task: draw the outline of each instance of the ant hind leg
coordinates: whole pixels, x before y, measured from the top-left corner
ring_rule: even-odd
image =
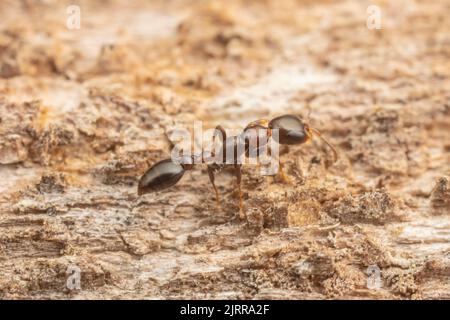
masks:
[[[207,169],[210,181],[213,187],[214,191],[215,191],[217,208],[221,208],[220,196],[217,188],[214,181],[215,181],[214,170],[211,166],[207,166]]]

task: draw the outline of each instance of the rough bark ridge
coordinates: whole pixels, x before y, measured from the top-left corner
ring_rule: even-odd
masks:
[[[81,30],[66,29],[66,6],[60,1],[2,1],[0,2],[0,298],[293,298],[450,298],[450,27],[450,1],[380,1],[382,30],[369,30],[366,25],[368,1],[132,1],[81,1]],[[320,142],[282,149],[282,157],[292,184],[285,184],[274,178],[261,176],[256,166],[244,166],[245,220],[236,219],[238,201],[231,176],[225,172],[216,177],[223,200],[223,210],[217,210],[205,167],[187,173],[177,186],[166,192],[137,198],[136,181],[149,165],[169,155],[169,146],[163,135],[179,125],[191,129],[194,120],[202,120],[204,127],[242,128],[252,120],[286,113],[309,114],[311,123],[339,148],[340,161],[329,167],[331,156]],[[81,290],[70,290],[66,285],[70,265],[81,269]],[[381,271],[381,288],[367,288],[367,269],[375,264]]]

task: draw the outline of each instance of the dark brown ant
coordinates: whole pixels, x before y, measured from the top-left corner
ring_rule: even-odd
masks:
[[[220,207],[220,198],[218,190],[215,184],[215,173],[227,167],[232,167],[236,176],[240,202],[239,203],[240,213],[242,218],[243,200],[241,186],[241,170],[242,164],[240,160],[244,153],[247,158],[260,156],[262,148],[268,147],[268,140],[272,137],[274,141],[282,145],[297,145],[305,143],[314,136],[318,136],[322,140],[330,147],[333,153],[334,163],[338,157],[337,150],[324,138],[323,138],[318,130],[312,128],[299,117],[295,115],[284,115],[275,118],[270,121],[263,119],[255,121],[249,124],[240,135],[227,137],[225,130],[221,126],[217,126],[213,138],[214,140],[219,132],[222,138],[222,145],[217,156],[213,153],[210,155],[215,159],[220,159],[220,163],[212,162],[201,154],[201,163],[207,163],[207,169],[210,181],[215,192],[217,204]],[[187,170],[193,169],[195,155],[188,161],[180,161],[179,163],[170,159],[163,160],[153,165],[141,178],[138,185],[138,195],[160,191],[168,188],[176,184],[182,177]],[[250,139],[257,137],[257,142],[256,147],[249,143]],[[284,178],[286,178],[282,170],[282,166],[280,161],[280,172]],[[278,135],[271,135],[274,130],[278,131]],[[233,154],[231,160],[227,158],[227,155]],[[259,135],[262,131],[263,135]]]

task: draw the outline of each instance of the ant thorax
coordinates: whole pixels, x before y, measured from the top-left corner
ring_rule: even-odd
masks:
[[[213,130],[206,130],[204,136],[200,143],[196,143],[196,145],[201,145],[201,152],[193,152],[186,138],[180,144],[176,144],[172,150],[171,157],[174,162],[182,164],[186,170],[191,169],[193,165],[201,164],[225,166],[226,165],[240,165],[244,164],[251,165],[275,165],[278,161],[278,145],[273,138],[278,138],[278,129],[268,131],[266,128],[259,127],[255,128],[249,128],[237,135],[229,136],[227,131]]]

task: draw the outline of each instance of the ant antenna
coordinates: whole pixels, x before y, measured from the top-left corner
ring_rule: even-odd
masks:
[[[335,163],[338,159],[338,155],[337,151],[332,144],[327,141],[321,134],[319,130],[310,127],[309,129],[325,143],[329,146],[333,153],[333,158]]]

